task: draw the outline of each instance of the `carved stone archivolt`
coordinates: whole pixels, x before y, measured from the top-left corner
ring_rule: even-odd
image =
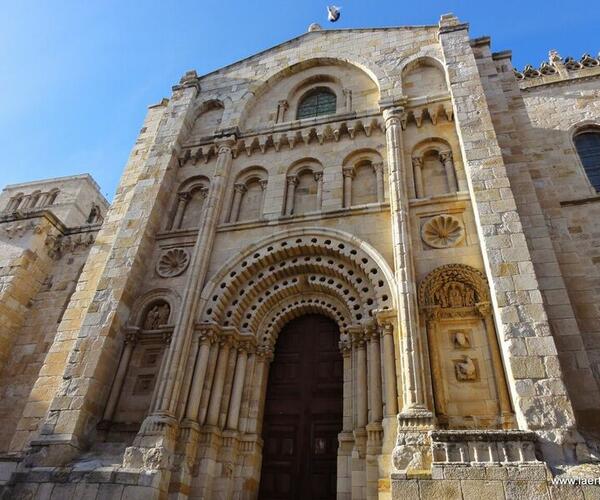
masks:
[[[156,266],[156,271],[158,275],[164,278],[174,277],[183,273],[188,267],[190,258],[188,253],[186,250],[179,248],[166,250],[160,257]]]
[[[464,227],[458,219],[450,215],[439,215],[430,219],[422,226],[421,235],[424,242],[431,247],[439,249],[452,247],[456,246],[464,239],[465,233]]]

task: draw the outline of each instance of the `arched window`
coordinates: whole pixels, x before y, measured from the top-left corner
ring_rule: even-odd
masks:
[[[574,141],[579,157],[591,184],[598,191],[600,191],[600,130],[588,130],[578,134],[574,137]]]
[[[297,111],[297,119],[307,118],[333,114],[336,112],[336,96],[330,89],[321,87],[309,92],[300,100]]]

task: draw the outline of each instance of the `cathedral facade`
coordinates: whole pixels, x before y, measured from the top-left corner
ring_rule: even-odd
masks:
[[[168,98],[150,107],[110,206],[87,175],[8,186],[0,196],[0,480],[3,498],[285,499],[516,498],[593,498],[600,493],[600,483],[559,485],[555,478],[600,476],[595,462],[600,450],[600,59],[587,55],[577,60],[553,52],[540,68],[513,69],[510,52],[491,53],[489,38],[470,39],[467,25],[446,14],[437,25],[372,29],[324,30],[315,24],[302,36],[208,74],[185,73]]]

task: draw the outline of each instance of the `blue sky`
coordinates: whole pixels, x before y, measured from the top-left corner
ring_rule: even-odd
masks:
[[[112,198],[130,150],[139,131],[147,106],[170,94],[170,89],[187,69],[195,69],[202,74],[299,35],[314,21],[328,27],[325,9],[327,1],[309,0],[285,1],[182,0],[176,1],[61,1],[0,0],[0,186],[43,178],[90,172],[108,199]],[[334,3],[342,6],[342,18],[334,26],[340,28],[435,24],[442,13],[453,12],[462,20],[470,23],[472,37],[491,35],[493,51],[513,49],[513,63],[520,69],[527,63],[538,64],[546,58],[549,49],[556,48],[563,55],[581,56],[583,52],[598,53],[597,27],[600,16],[600,3],[592,0],[572,0],[568,2],[545,0],[487,2],[474,0],[452,1],[418,0],[414,1],[340,0]]]

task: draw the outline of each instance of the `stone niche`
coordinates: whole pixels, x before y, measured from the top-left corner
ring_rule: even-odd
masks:
[[[453,264],[440,267],[430,273],[420,285],[419,296],[421,310],[426,327],[431,365],[435,408],[438,423],[441,428],[458,429],[483,429],[508,428],[513,425],[513,418],[492,316],[487,283],[482,273],[466,265]]]

